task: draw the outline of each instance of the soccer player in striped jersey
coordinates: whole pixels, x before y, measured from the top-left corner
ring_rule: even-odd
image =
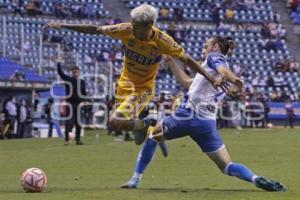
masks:
[[[286,191],[286,187],[283,184],[255,174],[243,164],[233,162],[229,154],[217,129],[216,122],[217,103],[221,101],[226,96],[225,92],[212,87],[206,79],[202,75],[198,74],[193,79],[186,75],[172,58],[168,62],[172,71],[181,84],[185,87],[189,89],[180,108],[171,116],[165,118],[155,126],[149,137],[145,142],[138,156],[134,175],[129,181],[122,186],[122,188],[137,188],[141,180],[143,174],[146,168],[152,159],[158,142],[189,136],[198,144],[201,149],[218,167],[223,173],[230,176],[234,176],[245,181],[252,183],[257,187],[269,191]],[[215,37],[208,40],[205,45],[203,52],[206,58],[202,65],[213,77],[222,76],[231,84],[229,91],[234,92],[241,91],[243,87],[243,82],[230,70],[225,56],[231,48],[231,42],[224,38],[219,37]]]

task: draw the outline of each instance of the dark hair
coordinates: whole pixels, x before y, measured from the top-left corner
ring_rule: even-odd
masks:
[[[220,48],[221,53],[224,55],[226,55],[230,49],[234,49],[236,46],[235,41],[234,43],[233,38],[229,37],[225,37],[227,38],[217,36],[216,38],[215,36],[215,42],[218,43],[218,44]]]
[[[76,66],[73,66],[71,69],[71,71],[79,70],[80,72],[80,68]]]

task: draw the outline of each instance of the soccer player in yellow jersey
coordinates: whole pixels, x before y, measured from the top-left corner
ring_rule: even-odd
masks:
[[[131,18],[131,22],[105,26],[88,25],[84,24],[77,25],[73,24],[53,23],[48,24],[43,28],[67,29],[82,33],[91,34],[103,34],[122,41],[125,49],[124,64],[120,79],[118,85],[116,100],[120,104],[110,118],[109,125],[111,129],[118,130],[137,131],[142,130],[143,134],[140,138],[136,137],[135,140],[136,144],[141,144],[146,137],[144,133],[150,124],[150,121],[140,120],[137,117],[154,96],[155,85],[155,81],[160,62],[163,54],[173,57],[178,59],[191,68],[204,76],[216,87],[221,85],[221,81],[215,79],[200,66],[195,60],[185,53],[184,49],[174,41],[171,37],[154,26],[156,22],[158,14],[155,8],[147,4],[143,4],[132,10],[130,14]]]

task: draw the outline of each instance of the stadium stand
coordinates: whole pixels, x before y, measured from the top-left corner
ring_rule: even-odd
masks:
[[[105,17],[109,15],[109,13],[104,7],[101,0],[92,0],[94,1],[87,0],[81,1],[77,0],[73,1],[69,0],[61,0],[63,1],[51,0],[35,1],[31,0],[17,1],[12,2],[8,0],[1,0],[0,3],[1,7],[5,8],[9,12],[14,13],[18,13],[22,14],[27,13],[31,15],[41,14],[46,15],[54,16],[62,18],[86,18],[93,19],[101,17]]]
[[[183,11],[183,21],[213,21],[212,16],[208,11],[214,6],[222,5],[222,9],[220,9],[220,20],[226,18],[226,8],[234,9],[235,20],[230,24],[221,24],[217,27],[209,25],[181,25],[173,27],[167,23],[162,23],[158,26],[170,34],[186,49],[189,54],[198,59],[201,59],[201,50],[203,43],[208,37],[220,35],[234,38],[239,45],[232,58],[232,65],[239,74],[245,79],[247,88],[264,94],[271,97],[274,92],[287,93],[287,95],[300,90],[298,68],[290,69],[288,65],[294,61],[285,41],[285,31],[280,24],[272,23],[274,19],[270,1],[264,1],[260,0],[253,4],[220,4],[223,2],[217,0],[209,2],[192,0],[186,1],[181,0],[169,1],[156,0],[149,3],[160,8],[168,8],[170,11],[170,18],[177,19],[173,17],[185,3],[185,8]],[[21,36],[20,32],[23,26],[25,38],[24,41],[26,48],[23,45],[24,60],[24,64],[30,66],[37,70],[40,64],[39,46],[40,46],[39,40],[41,36],[43,41],[42,56],[42,73],[50,80],[56,80],[55,64],[55,59],[60,54],[58,44],[64,53],[69,55],[72,64],[76,63],[81,66],[83,75],[94,74],[95,71],[108,75],[109,69],[104,63],[108,61],[112,61],[115,78],[119,76],[121,69],[122,57],[121,42],[102,36],[84,35],[64,30],[60,31],[52,30],[42,33],[42,26],[49,21],[49,17],[27,17],[8,15],[6,19],[7,35],[7,56],[14,59],[19,59],[21,50],[20,46],[21,42]],[[158,76],[157,87],[157,92],[168,90],[172,91],[176,93],[180,87],[172,75],[168,73],[168,70],[162,68]],[[54,1],[48,0],[44,0],[40,2],[44,14],[54,13],[46,11],[53,7]],[[125,1],[127,6],[131,8],[145,1],[138,0]],[[95,84],[87,78],[88,92],[93,93],[95,90]],[[8,10],[13,11],[13,5],[6,1],[2,1],[2,7],[5,6]],[[84,1],[95,5],[101,4],[103,9],[101,1]],[[72,19],[67,22],[74,23],[81,23],[85,21]],[[3,26],[3,20],[0,20],[0,26]],[[264,22],[262,28],[258,23]],[[68,1],[63,1],[65,3],[71,3]],[[247,22],[242,24],[237,22]],[[100,64],[95,65],[96,61]]]
[[[27,69],[27,68],[16,63],[6,58],[0,57],[0,80],[8,80],[17,81],[36,82],[48,82],[48,79],[45,77],[38,75],[39,74],[35,71],[31,69]]]
[[[221,20],[231,20],[227,17],[232,14],[232,20],[238,22],[245,22],[258,23],[272,21],[273,19],[273,14],[271,5],[269,0],[265,1],[264,0],[254,1],[225,1],[217,0],[209,1],[187,0],[177,0],[173,1],[157,0],[149,1],[148,3],[165,11],[168,10],[168,17],[161,16],[161,18],[173,19],[176,18],[191,21],[212,21],[213,19],[211,13],[215,6],[219,7],[219,16]],[[140,0],[124,0],[128,8],[132,8],[138,6],[146,1]]]

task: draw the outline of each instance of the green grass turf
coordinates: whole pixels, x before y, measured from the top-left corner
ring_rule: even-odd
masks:
[[[159,149],[144,178],[139,190],[130,190],[120,189],[119,186],[131,177],[139,149],[133,142],[118,142],[111,136],[106,136],[105,131],[101,131],[100,142],[96,142],[94,132],[90,131],[84,139],[86,145],[82,146],[69,145],[63,147],[63,141],[58,139],[40,139],[10,140],[0,141],[0,200],[83,200],[87,199],[96,200],[125,200],[129,199],[158,200],[190,199],[205,200],[300,200],[300,129],[275,129],[263,130],[256,129],[237,132],[232,129],[221,131],[226,144],[234,161],[243,163],[260,175],[272,177],[281,181],[288,186],[289,191],[285,193],[270,193],[257,189],[252,185],[234,178],[222,175],[212,163],[189,138],[185,138],[169,142],[170,155],[167,159],[163,158]],[[19,180],[22,171],[30,167],[38,167],[44,170],[48,177],[48,185],[45,192],[32,194],[23,192]]]

